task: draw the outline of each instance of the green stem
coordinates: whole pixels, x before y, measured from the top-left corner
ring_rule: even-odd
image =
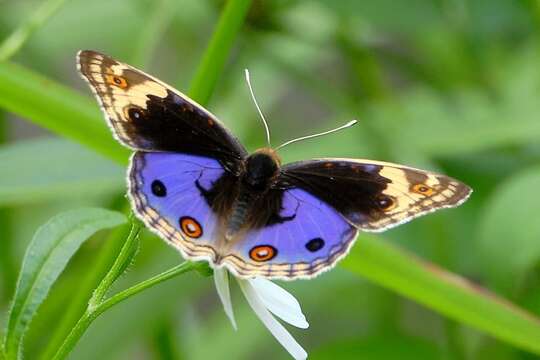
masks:
[[[141,228],[141,224],[137,222],[132,224],[130,232],[119,253],[110,269],[100,282],[89,301],[85,311],[60,348],[55,356],[56,359],[59,353],[66,351],[66,356],[84,333],[81,329],[85,330],[97,315],[95,315],[96,311],[103,302],[103,300],[114,282],[125,268],[125,264],[133,254],[132,249],[136,242]]]
[[[222,72],[235,39],[240,30],[251,4],[252,0],[229,0],[226,5],[212,38],[210,41],[201,63],[192,81],[189,93],[194,100],[202,104],[206,104],[209,100],[219,76]]]
[[[175,9],[173,0],[162,0],[151,4],[154,9],[147,18],[145,26],[141,27],[141,30],[137,46],[131,62],[132,65],[142,68],[147,67],[151,56],[155,52],[154,50],[171,22],[175,14]]]
[[[151,341],[151,346],[153,349],[154,358],[165,360],[181,360],[185,358],[179,349],[178,342],[175,335],[174,321],[169,317],[163,318],[154,331]]]
[[[2,232],[2,238],[0,241],[0,274],[2,278],[2,292],[0,292],[6,296],[10,296],[13,292],[15,281],[16,283],[17,266],[14,261],[13,250],[13,239],[12,235],[13,231],[11,217],[11,212],[9,208],[5,207],[0,207],[0,228]],[[5,112],[0,111],[0,145],[6,143],[8,135],[8,125]]]
[[[142,224],[137,221],[132,226],[128,237],[111,268],[94,292],[88,304],[88,308],[92,309],[102,303],[107,293],[113,284],[124,271],[126,267],[127,262],[131,261],[134,252],[133,249],[136,245]]]
[[[53,358],[53,360],[58,360],[66,358],[67,356],[93,321],[104,312],[113,306],[141,292],[162,282],[190,271],[195,270],[201,265],[197,263],[185,262],[166,271],[129,288],[118,293],[91,309],[89,308],[77,323],[70,333],[61,347]]]
[[[53,332],[41,357],[42,360],[50,360],[58,350],[73,327],[81,316],[83,316],[87,307],[89,300],[92,296],[97,284],[99,284],[113,264],[115,260],[115,256],[121,251],[123,241],[127,230],[127,226],[121,226],[112,231],[105,240],[103,249],[99,252],[96,262],[92,266],[93,271],[89,272],[83,276],[82,282],[69,305],[68,309],[59,320],[58,325],[54,327]],[[124,212],[128,211],[126,206]]]
[[[42,3],[40,7],[8,37],[0,44],[0,61],[4,61],[8,59],[21,49],[34,32],[38,29],[52,16],[59,10],[66,0],[47,0]]]

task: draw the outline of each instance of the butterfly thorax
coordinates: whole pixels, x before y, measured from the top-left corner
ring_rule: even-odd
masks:
[[[244,168],[240,175],[239,187],[236,198],[231,207],[227,224],[227,228],[225,237],[229,240],[233,238],[244,226],[248,221],[252,220],[249,216],[253,207],[259,204],[261,200],[271,188],[279,174],[280,168],[280,160],[274,150],[269,148],[264,148],[254,152],[245,159],[244,164]]]
[[[245,187],[254,192],[263,192],[267,190],[279,173],[280,165],[280,160],[275,151],[269,148],[264,148],[254,152],[254,153],[247,157],[245,161],[245,169],[242,175],[241,174],[242,183]]]

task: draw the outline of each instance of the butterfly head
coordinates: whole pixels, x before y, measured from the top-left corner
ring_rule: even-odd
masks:
[[[262,191],[266,190],[271,182],[279,173],[281,162],[280,158],[274,150],[269,148],[262,148],[249,155],[245,161],[245,172],[243,176],[243,183],[250,188],[257,191]]]

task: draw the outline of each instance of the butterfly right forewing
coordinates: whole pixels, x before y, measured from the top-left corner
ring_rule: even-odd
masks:
[[[368,160],[342,159],[334,159],[330,158],[305,161],[284,165],[278,186],[303,188],[331,205],[360,230],[378,232],[391,228],[415,218],[442,208],[455,207],[462,203],[469,197],[471,190],[468,186],[456,180],[446,176],[395,164]]]

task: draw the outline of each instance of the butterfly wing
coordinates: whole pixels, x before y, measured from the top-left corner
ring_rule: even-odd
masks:
[[[247,152],[235,137],[221,124],[217,118],[194,101],[173,88],[135,68],[94,51],[81,51],[78,55],[78,69],[92,89],[101,105],[103,112],[117,139],[123,144],[135,150],[178,152],[215,157],[221,161],[225,166],[234,170],[237,162],[246,156]]]
[[[357,234],[357,229],[353,226],[333,208],[316,196],[300,188],[293,188],[270,195],[280,197],[280,204],[278,212],[270,217],[268,222],[263,227],[248,230],[244,237],[230,245],[221,261],[231,271],[238,276],[245,277],[257,276],[290,280],[300,278],[311,278],[324,271],[331,269],[339,259],[346,255]]]
[[[166,152],[137,152],[132,156],[129,174],[129,196],[134,210],[149,228],[180,251],[185,258],[196,260],[206,260],[213,263],[217,257],[216,250],[216,241],[219,237],[218,233],[220,225],[218,216],[211,208],[205,198],[203,189],[211,188],[226,172],[222,165],[216,159],[195,155]]]
[[[367,160],[343,159],[319,159],[292,163],[283,167],[278,186],[287,187],[299,187],[321,199],[338,211],[352,224],[360,230],[378,232],[391,228],[438,209],[458,206],[468,198],[472,190],[466,185],[450,177],[390,163]]]
[[[225,266],[239,277],[259,276],[285,279],[308,278],[328,269],[347,252],[357,234],[357,229],[350,224],[336,211],[327,204],[308,192],[299,188],[272,192],[266,202],[280,201],[277,213],[268,215],[265,226],[248,228],[236,241],[225,241],[224,231],[236,188],[236,182],[216,159],[196,155],[167,152],[137,152],[132,156],[129,177],[129,197],[136,212],[149,228],[180,251],[184,257],[193,260],[206,260],[213,266]],[[263,206],[252,208],[261,210]]]

